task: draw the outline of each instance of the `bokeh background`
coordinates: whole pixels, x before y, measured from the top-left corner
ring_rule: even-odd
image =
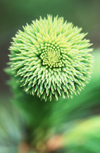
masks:
[[[94,66],[91,81],[82,92],[80,96],[74,97],[74,99],[68,101],[68,104],[66,108],[62,109],[65,115],[67,116],[66,119],[68,126],[67,136],[68,142],[68,146],[69,150],[68,153],[99,153],[100,149],[99,144],[100,146],[100,0],[0,0],[0,105],[4,105],[0,109],[0,129],[3,120],[3,128],[5,128],[5,131],[8,130],[8,136],[12,135],[13,139],[17,143],[19,139],[21,139],[19,127],[20,127],[15,115],[13,119],[11,119],[11,115],[7,115],[7,111],[10,111],[7,102],[9,101],[9,97],[11,97],[11,93],[9,88],[6,82],[9,78],[5,72],[4,73],[4,68],[7,67],[8,57],[9,51],[9,47],[14,36],[18,29],[22,30],[22,26],[27,23],[31,24],[32,20],[39,19],[40,16],[45,17],[48,13],[54,16],[59,15],[57,16],[62,17],[69,22],[72,22],[75,26],[82,27],[84,32],[88,32],[88,35],[86,36],[93,44],[94,52],[93,50],[94,62]],[[16,128],[17,136],[15,140],[14,134],[11,131]],[[56,106],[54,106],[53,111],[61,108]],[[6,120],[11,121],[12,129],[9,123],[7,124]],[[9,151],[14,153],[14,148]],[[4,150],[0,149],[0,153],[3,153]],[[81,142],[80,146],[75,142]],[[84,132],[79,134],[79,130]],[[87,145],[83,142],[88,141]],[[65,127],[62,127],[62,130],[65,130]],[[76,141],[76,135],[79,136]],[[17,122],[13,124],[13,120]],[[83,121],[78,122],[79,119]],[[72,131],[68,130],[72,128]],[[58,112],[54,113],[57,115]],[[78,124],[73,124],[77,122]],[[0,137],[3,138],[3,133],[2,136]],[[7,126],[9,125],[9,129]],[[0,143],[2,140],[0,139]],[[85,128],[88,127],[88,129]],[[4,137],[7,138],[7,136]]]

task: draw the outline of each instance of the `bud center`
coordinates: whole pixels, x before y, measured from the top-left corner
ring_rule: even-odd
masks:
[[[45,47],[45,49],[43,49],[40,57],[43,61],[43,63],[42,64],[47,66],[51,68],[54,67],[61,67],[62,65],[62,63],[61,58],[62,58],[60,54],[60,49],[58,49],[54,47],[53,48],[51,47]]]

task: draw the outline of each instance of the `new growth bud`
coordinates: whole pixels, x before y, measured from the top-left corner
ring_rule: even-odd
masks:
[[[92,57],[90,53],[93,49],[89,48],[91,45],[88,40],[83,38],[87,35],[81,32],[82,28],[74,27],[72,23],[64,22],[63,18],[53,17],[48,14],[47,18],[42,19],[41,16],[39,20],[33,21],[31,25],[27,25],[23,27],[24,31],[18,31],[13,40],[12,44],[10,48],[11,53],[10,56],[10,64],[13,74],[17,80],[19,80],[21,86],[25,92],[34,95],[36,94],[40,98],[46,100],[44,101],[51,100],[54,96],[58,100],[59,96],[66,97],[71,97],[75,94],[80,93],[80,92],[88,81],[91,73],[91,69]]]

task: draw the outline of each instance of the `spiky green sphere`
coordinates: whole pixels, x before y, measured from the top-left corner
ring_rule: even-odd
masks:
[[[48,14],[47,18],[42,19],[41,16],[39,20],[33,21],[31,25],[27,25],[23,27],[23,31],[18,31],[13,40],[12,44],[10,48],[11,52],[10,57],[10,64],[12,72],[15,77],[18,82],[19,80],[21,86],[25,92],[33,95],[35,94],[42,99],[47,100],[51,100],[54,96],[57,100],[59,96],[68,97],[72,97],[74,93],[76,94],[80,92],[88,81],[90,77],[92,57],[90,53],[93,50],[90,47],[91,45],[88,40],[84,38],[86,34],[79,32],[83,29],[76,27],[74,27],[72,23],[64,22],[64,18],[53,17]]]

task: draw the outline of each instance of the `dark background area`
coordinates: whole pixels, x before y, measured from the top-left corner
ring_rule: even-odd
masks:
[[[90,39],[93,44],[93,47],[96,48],[100,47],[100,0],[49,0],[0,0],[0,92],[1,94],[6,93],[4,92],[9,93],[9,90],[7,85],[6,84],[6,80],[8,80],[8,76],[4,73],[4,68],[7,67],[8,58],[10,42],[12,41],[12,36],[13,38],[18,29],[22,30],[22,26],[27,23],[31,24],[32,20],[39,19],[40,16],[44,17],[48,14],[50,14],[54,16],[58,15],[59,17],[63,16],[66,21],[71,22],[76,26],[81,27],[83,28],[83,32],[88,32],[88,34],[86,37]]]

